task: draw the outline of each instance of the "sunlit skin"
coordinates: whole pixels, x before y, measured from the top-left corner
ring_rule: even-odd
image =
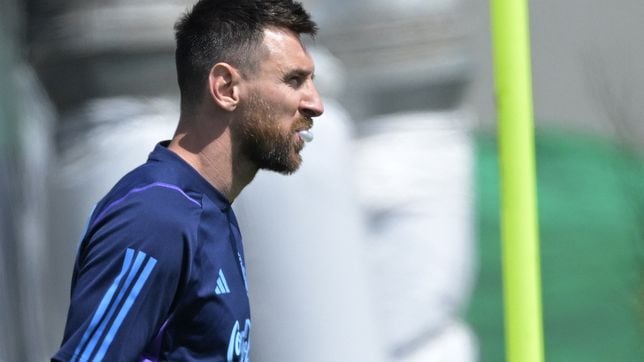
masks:
[[[294,172],[302,161],[299,152],[303,146],[303,141],[297,132],[312,127],[312,119],[322,114],[324,109],[320,96],[313,82],[314,74],[314,63],[297,34],[281,28],[266,28],[260,50],[260,62],[256,72],[244,72],[227,63],[217,63],[211,69],[208,79],[208,89],[199,105],[191,112],[182,113],[177,131],[169,147],[193,167],[231,202],[252,179],[261,167],[284,173]]]

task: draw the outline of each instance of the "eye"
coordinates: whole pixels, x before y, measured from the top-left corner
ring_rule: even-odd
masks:
[[[304,77],[299,75],[295,75],[293,76],[287,77],[286,81],[288,85],[294,88],[299,88],[304,82]]]

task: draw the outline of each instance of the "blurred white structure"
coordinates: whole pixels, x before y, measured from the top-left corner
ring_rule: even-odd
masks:
[[[371,262],[370,276],[383,336],[387,342],[392,359],[399,361],[476,361],[475,340],[460,318],[468,300],[474,280],[473,184],[473,155],[472,142],[463,121],[472,116],[462,111],[444,112],[413,112],[376,117],[363,125],[363,134],[357,143],[357,169],[360,201],[368,213],[370,238],[367,252]]]
[[[367,254],[370,258],[371,289],[376,302],[380,332],[392,361],[427,361],[468,362],[477,360],[476,338],[460,318],[472,290],[475,270],[473,217],[474,195],[472,187],[473,156],[472,141],[469,131],[475,117],[461,101],[470,82],[467,21],[461,0],[406,1],[360,0],[347,3],[335,1],[317,3],[323,16],[321,40],[346,66],[347,91],[341,102],[357,120],[358,137],[356,141],[357,182],[360,200],[369,221]]]
[[[24,45],[21,41],[24,35],[23,20],[18,1],[9,0],[0,3],[0,115],[0,361],[32,361],[43,360],[48,357],[45,340],[46,332],[47,296],[44,290],[47,270],[44,264],[47,258],[47,234],[44,222],[46,218],[46,180],[52,145],[50,135],[53,128],[54,117],[51,106],[31,67],[24,57]]]

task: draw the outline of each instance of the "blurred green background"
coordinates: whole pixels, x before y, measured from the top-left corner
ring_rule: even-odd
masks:
[[[644,157],[618,141],[568,131],[548,129],[537,131],[536,143],[541,250],[543,307],[546,361],[577,362],[644,361],[644,208]],[[477,137],[477,202],[480,267],[477,285],[468,316],[480,339],[482,362],[504,361],[503,313],[499,213],[499,176],[496,138],[493,133],[480,132]]]

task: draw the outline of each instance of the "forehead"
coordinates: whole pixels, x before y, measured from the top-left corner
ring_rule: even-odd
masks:
[[[264,55],[261,62],[261,69],[264,71],[277,71],[285,73],[294,70],[304,71],[312,74],[314,71],[314,64],[312,59],[303,44],[298,34],[288,30],[270,27],[264,30],[264,36],[262,44]]]

